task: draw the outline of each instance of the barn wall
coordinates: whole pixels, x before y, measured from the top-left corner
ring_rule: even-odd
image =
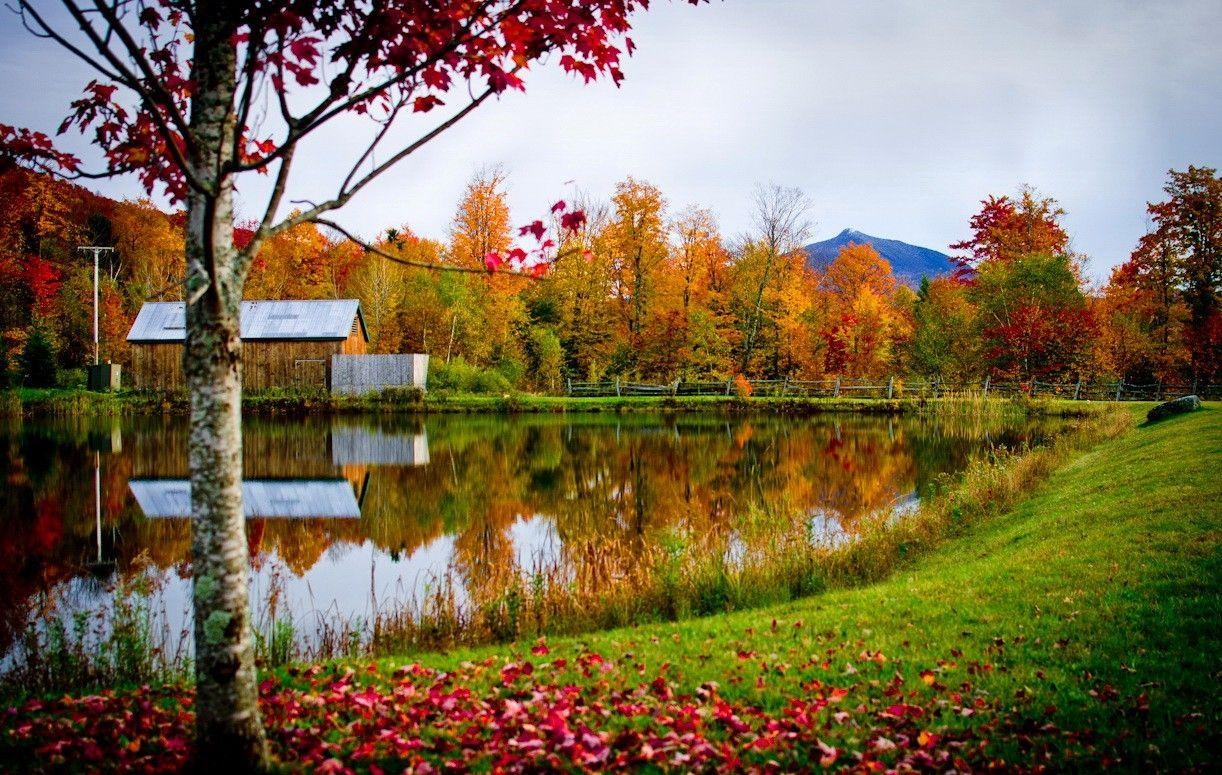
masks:
[[[367,353],[367,342],[361,329],[359,323],[354,323],[354,330],[343,343],[341,354],[350,355],[362,355]]]
[[[332,355],[339,353],[346,340],[318,341],[276,341],[252,340],[243,342],[243,385],[246,390],[260,390],[277,387],[327,388]]]
[[[262,390],[270,388],[295,387],[326,389],[329,384],[331,356],[361,346],[355,352],[364,353],[364,340],[357,335],[344,340],[304,341],[249,340],[243,342],[243,385],[245,390]],[[182,344],[172,343],[131,343],[131,366],[132,386],[138,389],[173,390],[183,389],[186,385],[181,371]]]
[[[182,344],[173,342],[145,343],[134,343],[130,343],[131,368],[131,386],[137,389],[148,389],[168,391],[183,389],[185,385],[181,364],[182,352]]]

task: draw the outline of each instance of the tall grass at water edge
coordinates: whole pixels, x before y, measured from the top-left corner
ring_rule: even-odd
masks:
[[[68,615],[61,608],[55,592],[41,592],[30,616],[34,617],[6,658],[9,663],[0,674],[0,697],[43,694],[60,691],[93,691],[146,683],[176,681],[188,675],[192,663],[186,650],[188,621],[179,632],[170,630],[165,612],[156,610],[160,583],[157,576],[139,570],[130,578],[107,583],[100,605]]]

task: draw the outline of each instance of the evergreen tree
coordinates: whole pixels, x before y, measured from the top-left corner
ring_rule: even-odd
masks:
[[[29,387],[54,387],[56,383],[56,352],[53,344],[43,329],[35,326],[31,331],[21,357],[21,370],[24,377],[24,384]]]

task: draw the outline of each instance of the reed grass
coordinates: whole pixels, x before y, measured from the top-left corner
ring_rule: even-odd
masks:
[[[62,611],[53,595],[43,592],[35,609],[37,617],[26,630],[10,656],[12,667],[0,674],[0,697],[44,694],[67,691],[78,692],[179,680],[189,674],[191,667],[185,630],[172,632],[163,611],[156,610],[160,581],[156,574],[137,573],[132,579],[119,580],[105,590],[106,605],[68,615]]]

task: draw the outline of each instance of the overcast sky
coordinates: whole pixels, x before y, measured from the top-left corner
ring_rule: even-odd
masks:
[[[527,91],[485,106],[361,195],[338,219],[368,237],[391,225],[407,224],[422,235],[444,238],[465,182],[480,167],[498,163],[508,171],[514,220],[523,223],[543,215],[551,202],[580,190],[605,199],[628,174],[660,186],[675,211],[693,202],[715,210],[727,237],[749,228],[752,185],[770,181],[803,189],[812,199],[818,240],[848,228],[939,249],[967,236],[967,220],[989,193],[1007,194],[1026,183],[1061,201],[1075,249],[1090,256],[1090,276],[1102,281],[1146,229],[1145,202],[1161,199],[1165,172],[1190,164],[1222,167],[1222,2],[1179,2],[828,3],[811,0],[727,0],[700,7],[655,0],[653,9],[636,19],[637,54],[625,64],[626,80],[619,90],[607,83],[586,86],[543,65],[527,76]],[[0,23],[0,122],[53,130],[89,75],[53,46],[24,35],[13,16]],[[321,199],[337,181],[339,163],[360,128],[347,125],[334,128],[299,158],[295,196]],[[261,185],[246,184],[244,214],[254,216]],[[94,187],[109,195],[136,195],[131,181]]]

